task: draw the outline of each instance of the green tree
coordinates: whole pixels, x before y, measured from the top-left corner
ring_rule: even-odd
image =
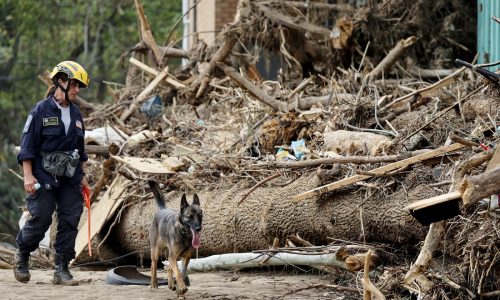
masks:
[[[17,230],[17,220],[20,214],[19,206],[23,205],[24,192],[20,180],[8,172],[9,168],[18,171],[13,144],[18,146],[26,116],[33,105],[44,97],[46,87],[37,77],[50,69],[62,60],[76,60],[85,67],[91,78],[91,86],[81,93],[82,97],[93,103],[102,103],[109,100],[104,81],[123,83],[127,71],[120,63],[120,57],[136,44],[139,40],[137,16],[133,0],[48,0],[44,1],[30,0],[0,0],[0,232],[12,234]],[[143,5],[157,42],[161,44],[177,19],[181,16],[181,1],[143,0]]]

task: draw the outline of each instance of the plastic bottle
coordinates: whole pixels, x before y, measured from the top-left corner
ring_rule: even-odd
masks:
[[[71,153],[72,158],[68,164],[66,168],[65,176],[72,178],[76,170],[76,168],[78,164],[79,158],[78,149],[76,149]]]

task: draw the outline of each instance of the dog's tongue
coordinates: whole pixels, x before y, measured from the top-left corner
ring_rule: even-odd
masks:
[[[192,233],[192,246],[196,249],[198,249],[200,246],[201,245],[200,236],[201,235],[200,232],[196,232],[195,230],[191,229]]]

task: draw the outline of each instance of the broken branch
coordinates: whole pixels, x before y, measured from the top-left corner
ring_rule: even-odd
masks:
[[[384,74],[388,73],[387,72],[406,51],[410,47],[415,43],[417,39],[414,35],[410,37],[399,41],[396,45],[378,65],[369,73],[367,77],[369,81],[379,78]]]

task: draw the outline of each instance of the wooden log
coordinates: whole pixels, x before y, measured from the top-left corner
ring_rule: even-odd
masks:
[[[296,98],[293,102],[288,104],[288,110],[306,110],[310,109],[313,105],[321,105],[327,107],[333,104],[341,102],[354,102],[357,96],[352,94],[346,93],[334,93],[336,94],[321,96],[312,96],[301,98]]]
[[[403,56],[407,49],[409,48],[416,42],[417,38],[413,36],[399,41],[396,45],[378,65],[369,73],[367,77],[369,81],[379,78],[384,74],[387,74],[388,71],[401,56]]]
[[[288,237],[298,234],[302,238],[316,245],[325,245],[331,242],[329,236],[345,240],[359,240],[362,236],[368,241],[381,240],[397,243],[413,243],[424,238],[426,229],[401,209],[420,192],[409,190],[409,196],[403,196],[399,193],[380,199],[365,199],[364,193],[339,193],[324,195],[320,199],[316,197],[297,202],[291,196],[318,185],[320,179],[314,174],[307,174],[284,187],[268,186],[261,186],[248,195],[244,201],[237,203],[254,183],[243,180],[236,182],[223,182],[216,191],[209,187],[200,186],[195,189],[200,199],[204,218],[199,255],[206,256],[217,254],[253,251],[257,249],[267,249],[277,237],[283,246]],[[151,193],[150,198],[145,198],[135,205],[128,207],[122,212],[120,222],[114,227],[112,235],[115,239],[113,245],[124,252],[139,251],[147,259],[150,254],[148,231],[154,214],[158,209]],[[179,212],[182,191],[173,191],[166,195],[166,206]],[[357,217],[360,204],[365,212],[362,221]],[[135,194],[141,186],[134,182]],[[422,189],[427,194],[428,188]],[[359,223],[363,222],[363,230]]]
[[[459,189],[462,193],[463,202],[466,207],[478,202],[480,200],[495,194],[500,194],[500,166],[492,170],[478,175],[472,176],[466,176],[460,185]]]
[[[124,157],[116,156],[112,155],[111,157],[115,160],[128,166],[140,172],[156,174],[174,174],[175,172],[170,170],[166,167],[159,161],[153,158],[129,157]]]
[[[14,266],[10,264],[3,261],[0,261],[0,269],[13,269],[14,267]]]
[[[372,170],[372,172],[383,172],[392,171],[415,163],[435,157],[442,155],[449,152],[457,150],[465,146],[457,143],[451,145],[442,147],[433,151],[422,154],[412,157]],[[295,196],[294,197],[295,200],[302,200],[315,195],[319,195],[326,192],[331,191],[354,183],[373,177],[369,175],[356,175],[316,188],[311,190]]]

